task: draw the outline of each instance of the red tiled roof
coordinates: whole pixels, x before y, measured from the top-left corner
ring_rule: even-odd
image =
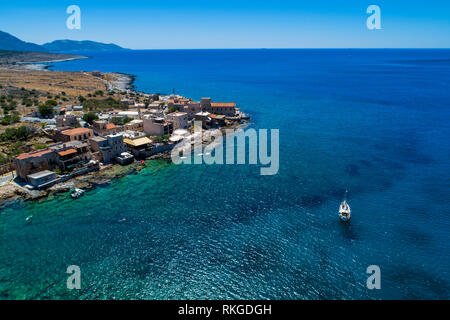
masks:
[[[116,129],[116,125],[113,123],[108,123],[107,122],[106,127],[107,130]]]
[[[85,128],[75,128],[73,129],[65,130],[61,132],[62,134],[67,135],[75,135],[88,133],[92,131],[91,129]]]
[[[71,154],[75,154],[78,152],[74,149],[67,149],[67,150],[59,152],[58,151],[58,155],[63,156],[69,155]]]
[[[29,158],[34,157],[39,157],[41,156],[52,152],[53,151],[48,149],[39,152],[33,153],[26,153],[16,156],[17,157],[15,158],[20,160]]]
[[[233,102],[229,103],[211,103],[211,107],[236,107],[236,104]]]

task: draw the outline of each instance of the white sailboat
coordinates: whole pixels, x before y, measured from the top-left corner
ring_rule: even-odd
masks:
[[[346,195],[344,201],[340,204],[339,211],[339,215],[341,220],[344,221],[349,221],[351,217],[351,210],[346,198],[347,198],[347,189],[346,191]]]

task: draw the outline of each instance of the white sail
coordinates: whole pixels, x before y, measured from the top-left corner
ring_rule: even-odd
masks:
[[[351,215],[351,210],[349,205],[346,200],[344,200],[339,207],[339,214],[340,218],[344,221],[348,221],[350,219]]]

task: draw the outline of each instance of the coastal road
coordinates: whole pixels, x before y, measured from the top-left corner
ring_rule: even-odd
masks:
[[[7,184],[13,180],[15,176],[15,172],[10,172],[10,173],[0,176],[0,186],[6,185]]]

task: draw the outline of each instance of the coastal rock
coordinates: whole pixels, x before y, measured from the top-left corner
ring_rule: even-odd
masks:
[[[16,188],[15,188],[11,185],[6,185],[1,187],[0,188],[0,203],[2,203],[8,200],[19,198],[21,195],[20,190]]]
[[[70,189],[74,188],[74,182],[67,182],[63,183],[57,184],[53,186],[48,190],[56,193],[62,193],[70,191]]]

